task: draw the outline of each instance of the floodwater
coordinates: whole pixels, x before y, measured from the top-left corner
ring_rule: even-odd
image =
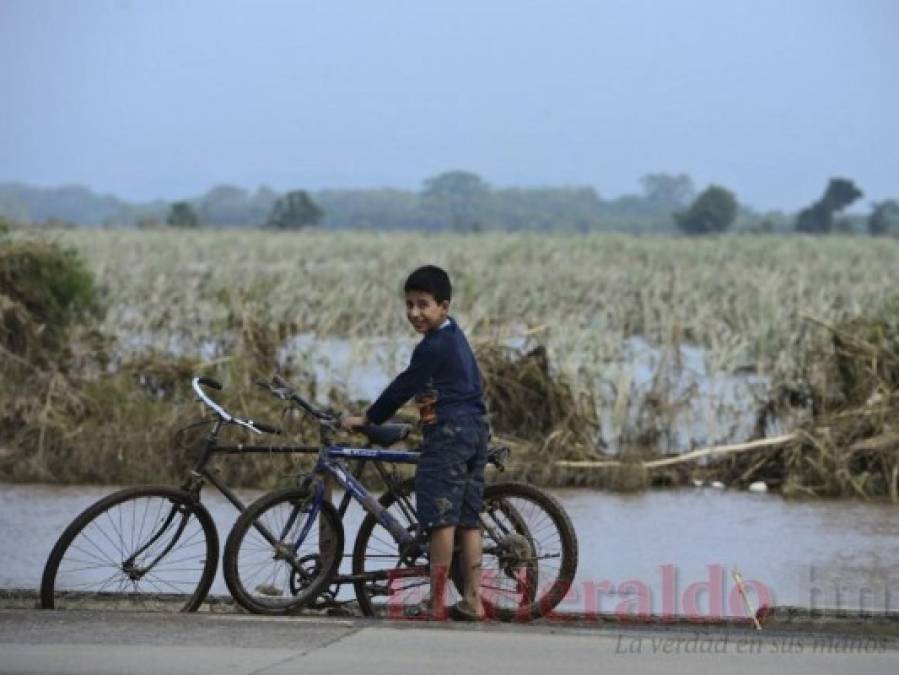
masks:
[[[753,374],[720,372],[709,366],[709,350],[687,344],[664,347],[654,346],[640,336],[624,339],[615,359],[594,362],[585,354],[566,354],[564,359],[569,367],[568,376],[593,389],[602,430],[602,445],[612,454],[619,450],[622,438],[657,431],[661,451],[674,452],[703,446],[746,440],[755,430],[757,401],[764,398],[769,382],[767,377]],[[308,333],[292,337],[279,349],[278,360],[284,366],[296,366],[314,376],[320,392],[335,387],[353,399],[375,400],[394,375],[405,369],[415,344],[415,339],[402,337],[377,337],[352,339],[316,336]],[[222,345],[207,341],[193,350],[184,337],[167,333],[164,339],[146,335],[131,335],[124,341],[127,351],[152,346],[177,354],[193,354],[202,359],[210,360],[223,356]],[[510,337],[501,341],[506,347],[519,350],[528,347],[524,337]],[[660,417],[647,406],[647,399],[660,403],[665,413]],[[775,420],[765,432],[776,435],[782,431]],[[556,355],[551,351],[551,363],[558,366]]]
[[[597,404],[596,412],[602,426],[602,442],[608,452],[618,452],[621,437],[647,432],[651,426],[659,431],[661,450],[678,451],[705,445],[743,441],[754,433],[756,409],[769,384],[767,377],[751,374],[732,374],[716,372],[708,366],[708,350],[687,344],[666,348],[655,347],[640,336],[623,341],[619,359],[605,362],[591,381]],[[322,392],[334,387],[348,393],[351,398],[375,400],[394,374],[405,368],[415,342],[401,338],[356,340],[333,338],[322,339],[306,334],[290,339],[278,355],[282,363],[294,362],[312,371]],[[664,418],[655,418],[647,414],[645,400],[651,396],[657,400],[659,394],[666,400]],[[503,341],[506,346],[519,349],[526,345],[521,338]],[[783,431],[775,420],[766,431],[774,435]]]
[[[751,602],[805,607],[899,611],[899,505],[850,501],[785,501],[780,496],[701,488],[619,495],[587,489],[553,490],[573,520],[579,543],[580,560],[574,588],[559,611],[615,611],[740,616],[746,614],[731,574],[736,567],[745,581]],[[38,588],[44,562],[57,537],[78,512],[114,488],[102,486],[1,485],[0,494],[0,588]],[[236,510],[213,490],[207,490],[203,499],[215,518],[223,542],[236,517]],[[347,553],[350,549],[363,512],[353,503],[345,518]],[[227,594],[220,570],[211,592]],[[260,493],[241,490],[241,498],[252,499]]]

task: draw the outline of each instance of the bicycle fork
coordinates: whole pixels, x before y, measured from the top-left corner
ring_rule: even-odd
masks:
[[[190,515],[189,510],[179,505],[173,503],[171,510],[163,523],[156,533],[142,546],[133,552],[131,556],[122,562],[122,571],[128,576],[131,581],[138,581],[153,569],[159,561],[167,555],[177,543],[187,526]],[[168,530],[179,513],[181,514],[181,519],[174,534],[168,544],[155,558],[152,562],[144,567],[135,566],[136,559],[151,548]]]
[[[259,519],[253,522],[253,527],[272,547],[274,551],[273,560],[284,560],[302,580],[309,580],[311,576],[302,566],[303,559],[297,559],[297,554],[318,516],[324,496],[324,489],[320,482],[316,482],[312,484],[312,493],[309,498],[295,504],[279,534],[275,535]],[[306,516],[299,533],[294,541],[288,541],[288,537],[298,520],[304,513]]]

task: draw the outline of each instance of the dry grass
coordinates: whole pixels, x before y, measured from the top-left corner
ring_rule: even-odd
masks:
[[[694,344],[708,348],[713,372],[753,371],[771,373],[788,369],[801,351],[808,332],[798,318],[805,313],[832,324],[881,303],[892,290],[893,272],[899,263],[899,241],[867,238],[728,237],[704,239],[610,235],[531,235],[527,234],[431,235],[412,233],[303,232],[294,234],[244,231],[143,232],[117,231],[63,231],[61,241],[78,249],[94,271],[108,307],[104,330],[131,345],[136,339],[165,349],[175,345],[189,355],[219,341],[231,318],[264,303],[273,321],[322,337],[405,339],[409,334],[398,298],[404,274],[416,264],[430,262],[446,266],[455,282],[454,312],[473,338],[514,334],[528,327],[546,326],[542,336],[550,361],[577,385],[592,384],[605,362],[619,355],[625,337],[643,335],[654,345]]]
[[[732,237],[706,240],[612,235],[554,236],[491,234],[473,236],[413,234],[75,231],[58,234],[63,244],[76,247],[94,274],[106,312],[97,327],[79,326],[66,335],[64,355],[39,364],[18,337],[41,323],[17,304],[0,296],[0,328],[9,357],[2,364],[5,386],[0,390],[0,446],[0,476],[4,479],[73,482],[133,482],[180,478],[190,458],[173,450],[172,431],[198,417],[200,410],[189,394],[188,376],[203,372],[227,381],[226,400],[236,410],[277,421],[280,408],[252,387],[253,380],[279,367],[278,351],[291,336],[306,333],[366,343],[372,336],[400,342],[409,338],[399,299],[404,272],[418,262],[444,264],[455,280],[454,312],[476,345],[496,430],[516,447],[517,475],[540,483],[600,485],[635,490],[654,482],[676,484],[687,475],[648,476],[638,461],[656,456],[655,442],[684,401],[676,400],[663,376],[655,379],[644,400],[628,402],[624,377],[615,409],[637,404],[639,413],[620,454],[626,465],[605,475],[553,471],[553,460],[601,458],[596,382],[628,336],[642,335],[671,354],[683,343],[707,347],[711,373],[759,372],[768,374],[777,393],[766,409],[781,416],[788,401],[817,413],[799,444],[765,459],[742,457],[726,469],[738,484],[766,475],[790,494],[894,494],[896,466],[889,419],[894,399],[877,367],[897,352],[870,337],[832,347],[834,355],[856,347],[854,385],[833,385],[847,366],[837,358],[827,373],[808,364],[821,363],[820,328],[800,319],[807,314],[839,326],[892,293],[891,274],[899,259],[899,243],[856,238]],[[239,484],[271,486],[297,469],[291,460],[268,457],[224,461],[227,479]],[[321,391],[309,364],[298,361],[287,374],[312,398],[352,408],[353,391]],[[507,348],[508,338],[539,326],[536,337],[517,349]],[[314,430],[286,420],[298,439],[313,441]],[[829,394],[833,389],[847,400],[841,408]],[[849,414],[853,429],[838,422]]]

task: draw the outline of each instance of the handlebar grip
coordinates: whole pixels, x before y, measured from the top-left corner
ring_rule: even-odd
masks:
[[[278,435],[282,433],[280,429],[271,425],[256,421],[252,421],[252,425],[259,430],[265,433],[274,434]]]
[[[210,387],[217,390],[221,390],[223,385],[216,380],[208,377],[199,377],[197,381],[199,384]]]

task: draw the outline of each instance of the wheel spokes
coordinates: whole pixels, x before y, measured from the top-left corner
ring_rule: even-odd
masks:
[[[135,496],[111,505],[86,523],[67,546],[59,562],[53,582],[54,607],[89,607],[99,602],[103,608],[121,602],[142,607],[165,600],[176,610],[181,609],[201,583],[207,560],[206,536],[202,525],[190,510],[181,510],[169,518],[176,506],[170,498],[160,495]]]

